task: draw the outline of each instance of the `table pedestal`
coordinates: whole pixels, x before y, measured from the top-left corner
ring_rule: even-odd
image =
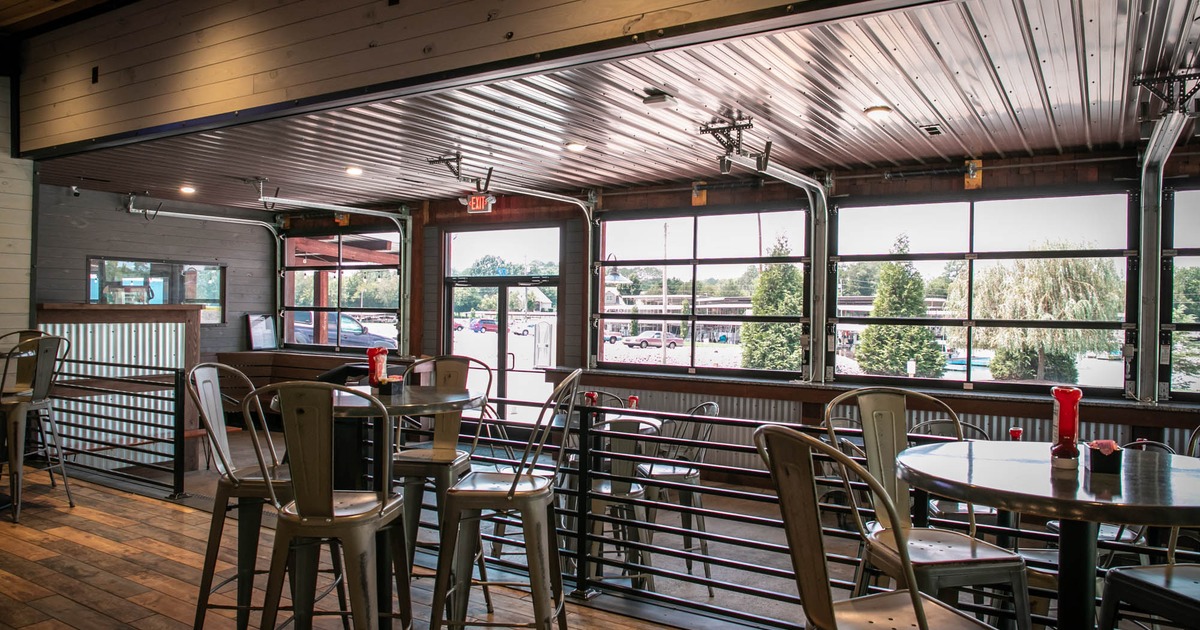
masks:
[[[1095,628],[1096,569],[1096,556],[1098,529],[1098,523],[1067,520],[1062,520],[1060,524],[1059,541],[1058,600],[1058,628]],[[1077,606],[1076,602],[1093,602],[1093,605]]]

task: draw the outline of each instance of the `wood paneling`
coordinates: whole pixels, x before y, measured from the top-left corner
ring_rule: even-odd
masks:
[[[645,34],[681,27],[703,30],[721,21],[744,22],[756,11],[771,10],[777,17],[799,22],[809,3],[782,3],[777,0],[616,0],[609,2],[558,0],[500,4],[494,0],[442,0],[436,3],[404,2],[394,6],[363,0],[339,3],[311,0],[231,2],[227,0],[166,0],[141,2],[35,38],[25,46],[22,76],[22,152],[353,90],[373,91],[372,87],[421,77],[440,78],[481,73],[486,66],[492,77],[515,74],[514,70],[497,71],[496,67],[547,67],[550,52],[599,46],[620,51],[606,56],[650,53],[655,46]],[[856,4],[875,6],[902,4],[862,0]],[[98,82],[92,83],[92,69],[97,68]]]
[[[274,259],[272,237],[261,227],[162,217],[147,221],[144,217],[125,213],[122,196],[90,192],[74,198],[69,189],[42,186],[38,233],[38,280],[34,292],[38,303],[78,303],[86,300],[87,274],[86,263],[88,256],[226,264],[226,323],[201,326],[200,356],[248,348],[245,313],[271,312],[274,308]],[[171,201],[164,209],[199,214],[230,214],[229,209]],[[156,207],[157,201],[139,198],[139,207]]]
[[[33,199],[33,165],[32,161],[13,159],[6,149],[0,153],[0,279],[0,333],[19,328],[27,328],[29,324],[29,289],[31,262]],[[10,79],[0,76],[0,147],[11,147],[10,123],[11,101]]]

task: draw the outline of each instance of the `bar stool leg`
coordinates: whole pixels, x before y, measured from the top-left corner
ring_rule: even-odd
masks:
[[[28,405],[24,403],[18,403],[11,408],[7,415],[7,429],[10,495],[11,499],[11,512],[14,523],[19,523],[19,518],[21,503],[21,492],[23,481],[24,453],[24,439],[27,423]]]
[[[194,623],[194,628],[203,628],[205,621],[215,571],[215,567],[221,545],[221,538],[227,513],[229,497],[228,489],[221,484],[218,484],[213,504],[209,533],[199,590]]]
[[[407,560],[410,571],[414,565],[415,559],[415,553],[425,488],[425,477],[409,477],[404,478],[403,510],[404,514],[404,528],[406,540]]]
[[[264,503],[262,498],[238,498],[237,508],[238,512],[237,577],[237,628],[242,629],[249,627],[250,610],[260,529]],[[219,546],[220,532],[217,538]]]
[[[46,410],[46,419],[54,445],[55,456],[58,463],[57,465],[63,480],[64,489],[67,496],[70,507],[75,507],[69,484],[69,479],[65,469],[65,451],[60,433],[52,410]]]

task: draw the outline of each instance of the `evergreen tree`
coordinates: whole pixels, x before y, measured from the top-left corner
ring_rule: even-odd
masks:
[[[768,323],[748,322],[742,326],[741,336],[742,346],[742,367],[759,369],[801,371],[804,361],[804,351],[801,325],[788,323]],[[803,300],[803,278],[801,272],[793,264],[767,265],[755,280],[751,301],[752,313],[757,316],[778,315],[794,315],[801,312]],[[791,250],[786,237],[780,236],[770,250],[769,256],[788,256]]]
[[[855,354],[860,366],[868,374],[899,376],[906,375],[908,360],[916,360],[916,376],[940,378],[945,369],[946,357],[940,346],[936,343],[932,329],[926,326],[870,324],[863,331]],[[884,262],[880,268],[876,295],[873,303],[872,317],[926,317],[924,282],[911,262]],[[901,234],[893,246],[892,253],[903,254],[909,251],[908,236]]]

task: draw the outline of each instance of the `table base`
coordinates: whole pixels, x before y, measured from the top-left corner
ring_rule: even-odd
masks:
[[[1098,524],[1093,522],[1062,520],[1060,524],[1059,542],[1058,601],[1058,628],[1095,628],[1096,563]],[[1080,606],[1075,604],[1089,601],[1091,605]]]

